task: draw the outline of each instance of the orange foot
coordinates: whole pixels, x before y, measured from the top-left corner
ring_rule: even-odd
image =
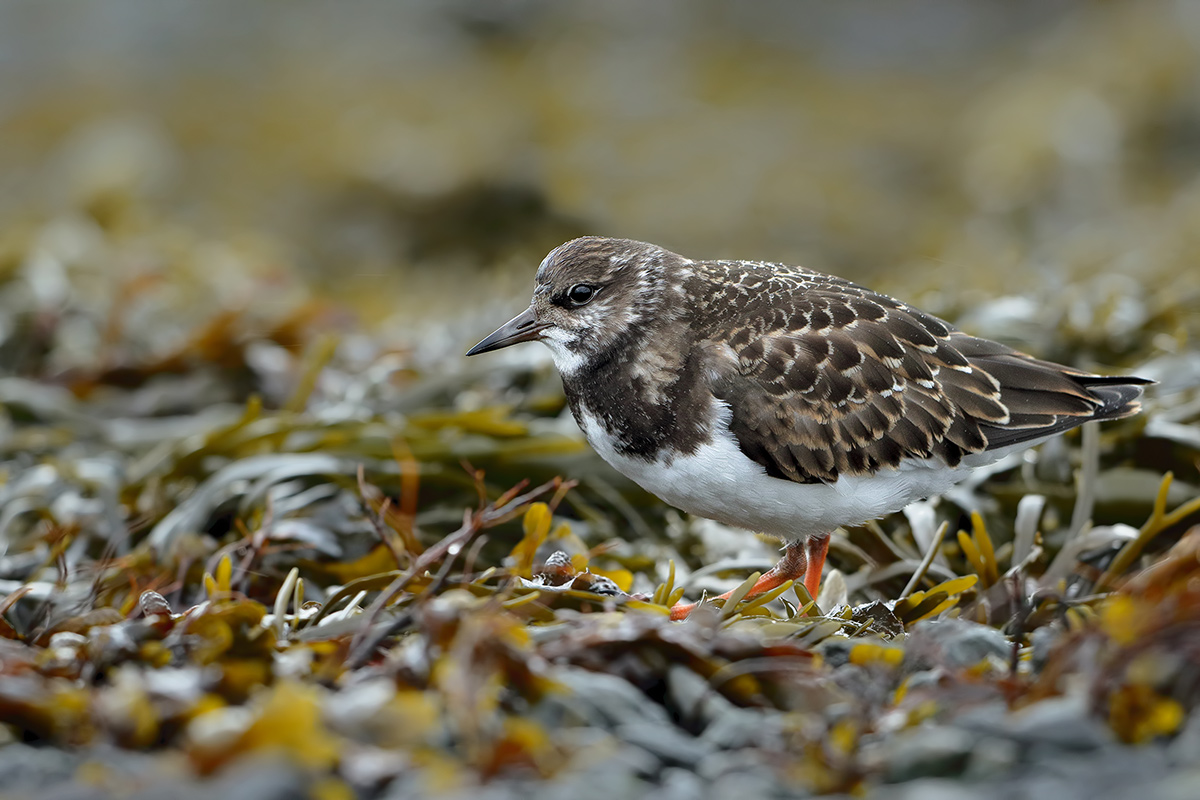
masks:
[[[771,591],[787,581],[802,580],[811,597],[816,598],[831,536],[824,534],[788,544],[779,562],[771,569],[762,575],[747,594],[746,599]],[[698,603],[678,603],[670,609],[670,619],[683,620],[697,607]],[[719,599],[729,599],[732,591],[719,596]]]

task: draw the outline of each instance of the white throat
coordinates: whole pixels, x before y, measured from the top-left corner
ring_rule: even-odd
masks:
[[[586,363],[586,359],[579,353],[568,346],[568,342],[573,341],[571,334],[558,328],[549,328],[543,334],[542,340],[550,349],[555,366],[563,378],[569,378],[578,373]]]

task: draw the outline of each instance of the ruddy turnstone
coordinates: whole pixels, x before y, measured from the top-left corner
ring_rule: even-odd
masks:
[[[572,412],[592,447],[614,468],[670,504],[696,515],[777,537],[786,543],[781,561],[754,585],[753,595],[800,577],[815,598],[832,530],[895,512],[914,500],[944,492],[975,469],[1089,421],[1122,418],[1138,412],[1144,378],[1100,376],[1034,358],[1002,344],[970,335],[916,308],[837,277],[775,262],[691,260],[650,243],[588,236],[559,245],[540,263],[531,306],[470,349],[468,356],[538,339],[549,345]],[[686,616],[692,604],[673,608],[673,618]]]

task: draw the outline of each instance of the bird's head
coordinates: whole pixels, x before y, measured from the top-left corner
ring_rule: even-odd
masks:
[[[531,306],[467,351],[468,357],[527,341],[542,340],[550,347],[560,374],[569,375],[604,355],[620,343],[642,336],[654,323],[664,322],[664,308],[672,306],[663,302],[668,293],[682,290],[680,268],[687,260],[656,245],[631,240],[584,236],[559,246],[544,259],[538,270]]]

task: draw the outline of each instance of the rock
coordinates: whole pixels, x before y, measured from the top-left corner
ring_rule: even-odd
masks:
[[[1006,661],[1011,657],[1012,644],[1003,633],[992,627],[959,619],[921,621],[914,626],[906,649],[911,653],[933,650],[940,654],[940,663],[952,668],[965,668],[973,666],[991,656]]]
[[[886,777],[887,782],[897,783],[924,777],[938,777],[962,774],[971,756],[976,737],[960,729],[940,726],[924,726],[898,734],[884,745]]]
[[[1014,714],[1006,722],[1005,727],[1008,734],[1016,740],[1033,746],[1034,754],[1045,753],[1053,749],[1072,751],[1088,751],[1114,744],[1116,739],[1107,727],[1091,716],[1086,706],[1085,698],[1069,696],[1044,700]]]

